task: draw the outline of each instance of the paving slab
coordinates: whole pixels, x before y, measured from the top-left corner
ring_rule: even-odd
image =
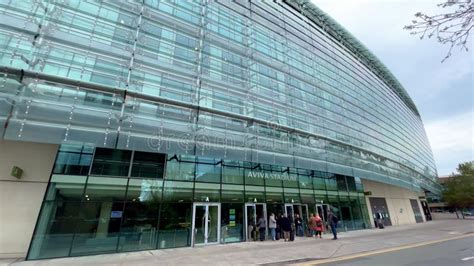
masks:
[[[333,241],[330,234],[323,235],[323,239],[307,238],[298,238],[293,242],[275,241],[253,242],[246,242],[190,248],[191,247],[181,248],[110,254],[31,261],[0,260],[0,264],[5,265],[25,266],[34,265],[149,265],[153,264],[166,265],[254,265],[258,264],[279,265],[295,264],[317,259],[323,259],[382,249],[435,240],[474,233],[474,220],[442,220],[425,223],[387,227],[383,229],[373,229],[345,232],[340,233],[337,240]]]

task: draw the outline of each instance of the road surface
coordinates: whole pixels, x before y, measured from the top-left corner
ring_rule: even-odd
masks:
[[[332,266],[379,266],[381,265],[388,266],[449,266],[462,265],[470,266],[474,265],[474,236],[467,237],[434,244],[430,244],[413,248],[403,249],[395,251],[390,251],[385,253],[365,256],[347,260],[321,264],[317,265]]]

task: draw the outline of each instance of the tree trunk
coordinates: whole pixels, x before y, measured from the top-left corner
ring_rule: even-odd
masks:
[[[465,219],[465,217],[462,209],[461,211],[462,219]]]
[[[457,218],[458,220],[459,218],[459,214],[458,216],[457,208],[454,209],[454,210],[456,214]]]

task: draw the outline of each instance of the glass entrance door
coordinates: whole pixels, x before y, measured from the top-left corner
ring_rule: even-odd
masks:
[[[219,242],[220,236],[220,203],[193,203],[192,237],[192,241],[193,245],[199,245],[214,244]]]
[[[285,204],[285,214],[294,222],[297,217],[298,216],[302,221],[302,225],[301,229],[297,229],[297,236],[304,236],[304,232],[306,232],[308,228],[308,224],[307,224],[309,217],[308,208],[307,204],[296,203],[292,203],[290,204]]]
[[[322,218],[326,225],[328,213],[329,209],[329,205],[327,204],[316,204],[316,208],[317,212],[321,218]]]
[[[266,227],[264,239],[267,239],[268,220],[266,207],[266,203],[245,203],[245,229],[246,241],[256,241],[260,239],[260,233],[258,229],[258,221],[262,216],[265,220]]]
[[[294,211],[293,204],[285,204],[285,213],[287,217],[291,217],[294,218]]]
[[[294,218],[297,213],[303,220],[305,220],[309,219],[308,207],[307,204],[285,204],[285,214]]]

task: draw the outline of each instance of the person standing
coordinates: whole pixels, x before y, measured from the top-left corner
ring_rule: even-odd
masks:
[[[289,241],[290,235],[291,229],[292,231],[292,227],[290,219],[288,218],[286,214],[281,218],[281,219],[280,223],[281,227],[282,232],[283,230],[285,242]]]
[[[316,232],[315,236],[317,237],[319,234],[319,238],[322,238],[322,234],[324,226],[324,223],[321,217],[320,217],[318,213],[315,218],[315,232]]]
[[[296,235],[299,236],[304,236],[303,227],[303,221],[299,215],[300,214],[296,214],[295,222],[296,230]]]
[[[260,241],[264,241],[265,240],[266,228],[266,221],[264,216],[262,215],[259,219],[257,225],[259,231]]]
[[[333,239],[331,240],[337,240],[337,229],[338,219],[336,215],[331,211],[329,211],[328,216],[329,225],[330,225],[332,233],[333,233]]]
[[[276,239],[276,233],[277,221],[276,221],[274,213],[271,213],[270,217],[269,218],[269,226],[271,234],[272,240],[275,241]]]

